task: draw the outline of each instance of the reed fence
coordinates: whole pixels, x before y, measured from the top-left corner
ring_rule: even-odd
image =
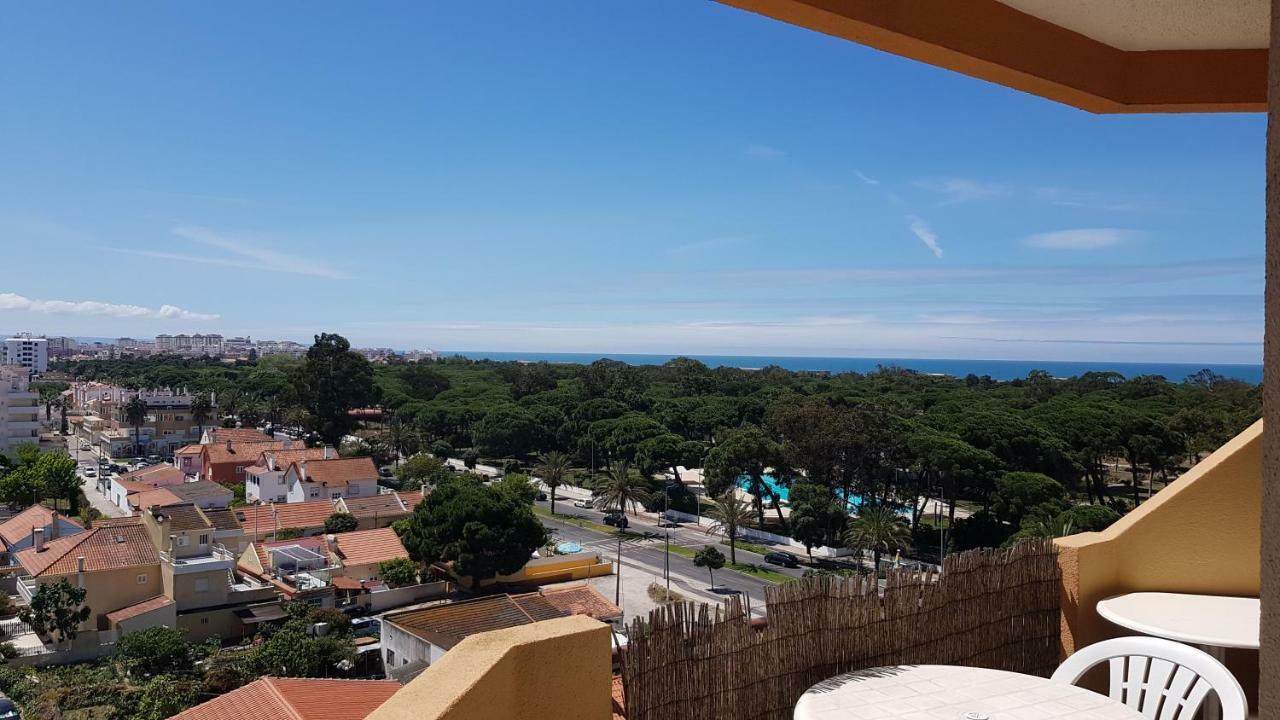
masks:
[[[627,720],[788,720],[801,694],[812,685],[838,674],[872,667],[909,664],[948,664],[986,667],[1047,676],[1059,663],[1060,573],[1052,541],[1036,539],[1006,550],[977,550],[949,556],[940,572],[890,571],[883,593],[874,577],[820,576],[771,587],[766,594],[767,626],[753,627],[743,604],[735,599],[719,607],[681,603],[661,607],[629,626],[629,644],[621,658]]]

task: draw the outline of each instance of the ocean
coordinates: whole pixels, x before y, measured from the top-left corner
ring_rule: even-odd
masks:
[[[1188,376],[1206,368],[1222,376],[1256,384],[1262,382],[1262,364],[1091,362],[967,359],[863,358],[768,356],[685,355],[712,367],[722,366],[753,369],[773,365],[795,371],[864,372],[874,371],[878,366],[895,366],[924,373],[943,374],[961,378],[971,373],[979,376],[987,375],[997,380],[1025,378],[1032,370],[1043,370],[1055,377],[1071,377],[1094,371],[1115,371],[1127,377],[1146,375],[1160,375],[1173,382],[1180,382]],[[634,365],[662,364],[680,355],[636,354],[554,353],[490,351],[441,351],[445,355],[464,356],[471,359],[586,364],[602,358],[608,358]]]

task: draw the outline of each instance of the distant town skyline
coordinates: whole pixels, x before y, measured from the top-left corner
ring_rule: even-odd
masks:
[[[1263,115],[1097,116],[715,4],[659,0],[638,4],[555,3],[523,6],[515,23],[506,8],[481,4],[380,7],[361,12],[229,2],[206,6],[13,7],[0,53],[0,235],[9,272],[0,283],[0,327],[12,331],[103,337],[209,332],[305,342],[321,330],[342,333],[356,346],[510,351],[1257,363],[1262,355]]]

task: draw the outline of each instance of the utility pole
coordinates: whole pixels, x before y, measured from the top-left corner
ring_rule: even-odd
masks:
[[[662,518],[662,523],[664,527],[665,535],[664,572],[666,587],[666,599],[670,600],[670,569],[669,565],[670,541],[670,532],[668,516],[671,485],[669,482],[664,485],[664,512]]]

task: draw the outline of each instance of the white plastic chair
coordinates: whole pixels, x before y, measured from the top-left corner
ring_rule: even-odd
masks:
[[[1163,639],[1150,637],[1122,637],[1093,644],[1078,651],[1061,664],[1052,676],[1052,680],[1074,685],[1089,670],[1107,660],[1110,666],[1110,697],[1129,706],[1152,720],[1192,720],[1211,689],[1219,698],[1223,720],[1247,720],[1248,703],[1240,683],[1219,661],[1195,647]]]

